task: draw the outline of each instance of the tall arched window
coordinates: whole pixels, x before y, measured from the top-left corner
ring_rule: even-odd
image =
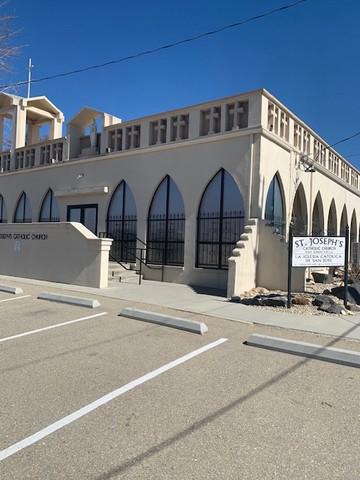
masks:
[[[320,191],[316,196],[313,208],[312,215],[312,235],[323,235],[325,234],[324,227],[324,219],[323,206]]]
[[[340,225],[340,236],[345,236],[346,234],[346,226],[348,225],[347,214],[347,210],[345,205],[344,205],[341,216]]]
[[[17,204],[17,206],[15,210],[14,219],[14,223],[31,223],[32,221],[32,217],[30,203],[27,196],[26,196],[25,192],[23,192]]]
[[[307,235],[307,222],[308,224],[307,208],[305,192],[301,182],[297,189],[294,200],[293,204],[292,213],[292,219],[293,231],[294,235]]]
[[[157,188],[150,206],[148,218],[147,249],[147,262],[155,264],[176,265],[183,265],[184,261],[184,243],[185,221],[185,213],[183,200],[180,191],[174,181],[167,175]]]
[[[229,173],[222,168],[213,178],[205,189],[201,201],[198,214],[197,233],[197,254],[196,267],[224,269],[228,267],[228,259],[231,255],[236,243],[239,239],[244,230],[244,206],[242,196],[234,180]]]
[[[283,200],[283,196],[281,190],[280,183],[276,174],[272,180],[270,184],[267,196],[265,210],[265,219],[267,224],[277,230],[276,231],[282,235],[284,235],[285,231],[285,222]]]
[[[327,233],[328,236],[336,236],[337,234],[337,217],[335,204],[334,199],[333,199],[331,203],[328,216]]]
[[[110,254],[114,259],[127,262],[127,261],[134,262],[136,258],[137,224],[137,211],[134,197],[131,190],[124,180],[118,186],[112,196],[109,206],[107,216],[107,236],[113,239]]]
[[[356,214],[355,210],[354,210],[352,215],[350,227],[350,239],[349,237],[350,245],[350,258],[352,258],[352,254],[354,246],[353,244],[356,242],[357,242],[357,225]]]
[[[54,196],[53,191],[49,189],[43,201],[40,212],[39,218],[39,222],[60,222],[60,215],[57,200]]]
[[[6,205],[4,199],[2,195],[0,195],[0,223],[7,223],[7,212]]]

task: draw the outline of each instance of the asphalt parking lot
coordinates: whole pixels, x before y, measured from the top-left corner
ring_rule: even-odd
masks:
[[[197,314],[160,309],[171,314],[205,322],[210,330],[203,336],[117,316],[122,308],[129,306],[154,311],[161,311],[156,305],[131,304],[127,301],[102,297],[98,308],[91,309],[36,299],[42,287],[25,284],[21,296],[0,292],[0,347],[1,401],[0,464],[1,480],[36,479],[89,479],[96,480],[117,479],[356,479],[360,478],[359,448],[360,444],[360,369],[250,347],[243,344],[253,332],[360,351],[360,343],[281,329],[242,324]]]

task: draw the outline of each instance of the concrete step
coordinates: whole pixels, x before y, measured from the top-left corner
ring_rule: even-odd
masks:
[[[109,262],[108,277],[108,282],[113,282],[111,283],[117,282],[130,283],[139,284],[139,275],[134,264],[123,264],[126,268],[116,262]]]

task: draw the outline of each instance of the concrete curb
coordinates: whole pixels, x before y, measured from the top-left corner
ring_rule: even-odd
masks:
[[[13,287],[4,285],[0,285],[0,291],[8,293],[11,293],[16,295],[18,294],[22,294],[23,292],[23,290],[21,288],[17,287]]]
[[[253,334],[246,343],[248,345],[282,352],[297,355],[308,357],[316,359],[345,365],[360,368],[360,353],[357,352],[334,348],[313,344],[289,340],[258,334]]]
[[[100,306],[100,303],[96,300],[88,299],[86,298],[74,297],[66,295],[47,293],[49,292],[44,292],[39,294],[37,298],[40,299],[57,302],[62,303],[70,304],[90,308],[95,308]]]
[[[132,308],[124,308],[119,315],[129,318],[146,322],[153,323],[166,326],[183,330],[195,333],[202,334],[206,333],[208,330],[207,326],[202,322],[198,322],[176,317],[170,317],[170,316],[141,310],[137,310]]]

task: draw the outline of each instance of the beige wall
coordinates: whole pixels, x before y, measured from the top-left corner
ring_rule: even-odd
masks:
[[[245,231],[233,252],[232,256],[229,260],[229,268],[227,292],[228,299],[235,295],[240,295],[247,290],[257,287],[263,287],[276,290],[287,291],[288,281],[288,244],[285,239],[273,233],[273,229],[267,226],[263,220],[250,219]],[[305,290],[305,268],[292,268],[292,292],[300,292]]]
[[[107,287],[108,275],[108,254],[112,240],[106,239],[99,239],[81,224],[77,223],[64,223],[5,224],[0,224],[0,273],[6,275],[29,278],[102,288]]]
[[[294,198],[299,185],[303,187],[308,221],[308,231],[311,231],[311,216],[317,192],[321,193],[325,228],[332,198],[335,202],[338,232],[342,210],[346,204],[349,225],[354,211],[357,229],[360,222],[360,190],[347,183],[319,164],[315,173],[306,173],[298,162],[304,145],[294,145],[294,127],[299,125],[310,134],[308,153],[314,157],[314,143],[316,134],[265,91],[255,91],[238,98],[249,100],[248,125],[240,128],[225,129],[226,110],[237,98],[216,100],[207,104],[145,118],[113,126],[108,130],[102,131],[102,154],[87,158],[83,157],[57,163],[12,171],[4,170],[0,177],[0,193],[5,200],[8,221],[12,222],[15,208],[23,190],[30,201],[33,223],[38,221],[42,202],[49,188],[54,191],[60,210],[60,221],[66,222],[68,205],[98,204],[98,233],[106,231],[106,217],[112,195],[121,181],[125,181],[133,193],[137,209],[137,237],[146,242],[148,210],[155,191],[166,175],[171,176],[181,192],[184,203],[186,222],[184,267],[165,267],[164,277],[166,281],[225,288],[227,284],[227,271],[199,268],[195,267],[198,208],[205,188],[220,168],[224,168],[235,180],[243,197],[245,214],[245,224],[251,227],[249,219],[264,219],[267,192],[274,175],[278,174],[283,191],[287,232],[289,226]],[[282,255],[283,244],[276,243],[271,228],[256,227],[256,234],[250,231],[251,238],[244,249],[240,239],[239,251],[243,250],[230,265],[230,276],[234,282],[233,289],[259,284],[272,288],[285,283],[268,274],[268,265],[272,265],[275,257],[283,266]],[[170,122],[171,116],[182,113],[190,114],[188,138],[154,145],[149,144],[150,122],[165,116]],[[106,150],[109,131],[132,123],[141,125],[140,147],[115,152]],[[201,136],[200,127],[201,111],[216,105],[222,107],[221,132]],[[269,123],[274,121],[269,113],[272,101],[281,110],[277,113],[287,115],[288,133],[285,138],[279,126],[283,117],[276,115],[278,126]],[[162,270],[145,268],[145,278],[160,279]],[[86,109],[81,115],[91,115],[84,120],[84,125],[93,117]],[[73,256],[77,255],[78,243],[74,242]],[[67,138],[67,147],[72,142],[75,138]]]

